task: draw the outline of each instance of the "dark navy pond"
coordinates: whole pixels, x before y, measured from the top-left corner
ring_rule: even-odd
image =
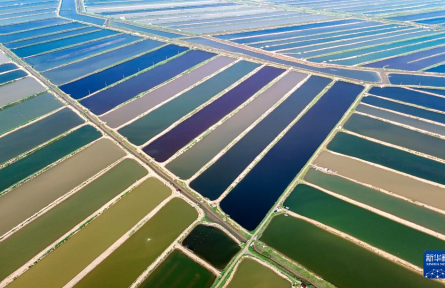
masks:
[[[238,176],[257,156],[262,151],[278,136],[280,132],[288,126],[298,115],[331,81],[330,79],[313,76],[306,81],[301,87],[294,92],[281,104],[264,119],[259,123],[217,161],[199,176],[191,182],[190,186],[204,196],[212,200],[217,199],[229,186]]]
[[[143,92],[148,90],[168,80],[194,66],[214,56],[215,54],[197,50],[193,50],[164,64],[132,78],[108,89],[107,89],[81,101],[82,106],[83,105],[94,113],[98,115],[102,114]]]
[[[322,143],[363,89],[361,86],[344,82],[337,82],[283,137],[227,196],[221,203],[221,208],[234,220],[248,230],[254,230],[290,183],[299,172]]]
[[[168,45],[154,51],[122,63],[76,81],[59,87],[60,89],[75,99],[79,99],[89,95],[114,83],[139,72],[147,68],[185,51],[189,49],[175,45]]]
[[[275,78],[284,72],[284,70],[268,66],[261,69],[256,73],[240,84],[183,122],[144,148],[143,151],[155,159],[159,162],[163,162],[170,158],[173,154],[222,118],[244,102]]]

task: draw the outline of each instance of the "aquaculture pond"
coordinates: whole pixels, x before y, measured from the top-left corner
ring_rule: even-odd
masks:
[[[361,103],[364,103],[378,107],[405,114],[433,121],[445,124],[445,114],[438,113],[424,109],[406,105],[392,101],[387,100],[376,97],[371,96],[367,96],[362,99]]]
[[[5,46],[10,49],[23,48],[21,47],[29,46],[46,42],[49,42],[61,39],[75,36],[92,32],[100,30],[95,27],[84,26],[84,27],[77,29],[66,31],[60,31],[59,33],[55,33],[38,37],[34,37],[30,39],[25,39],[17,41],[10,43],[5,43]]]
[[[93,74],[73,82],[58,87],[67,94],[68,94],[75,99],[79,99],[89,95],[114,84],[116,82],[133,75],[145,69],[155,65],[167,59],[185,51],[189,49],[175,45],[167,45],[154,51],[127,61],[99,72]]]
[[[69,23],[69,20],[67,20],[60,18],[50,18],[52,19],[47,19],[28,22],[17,24],[8,25],[2,26],[0,28],[0,34],[4,34],[15,33],[21,31],[35,29],[44,27],[49,26]]]
[[[379,96],[409,103],[441,111],[445,112],[445,99],[440,97],[427,94],[416,91],[401,88],[391,87],[379,88],[381,87],[373,87],[368,93]]]
[[[25,71],[21,70],[15,70],[13,71],[8,72],[1,74],[0,75],[0,85],[2,85],[8,82],[27,76],[27,74]]]
[[[61,287],[66,284],[116,241],[126,233],[172,193],[162,182],[154,178],[149,178],[112,206],[64,243],[40,261],[16,280],[9,285],[12,287],[25,287],[29,286],[50,287]]]
[[[327,148],[335,152],[344,154],[371,162],[418,177],[445,185],[445,165],[439,162],[400,150],[377,143],[373,142],[345,133],[338,133],[330,143]]]
[[[0,138],[0,163],[10,160],[27,151],[83,123],[84,123],[84,120],[71,110],[66,108],[65,108],[49,116],[11,133]]]
[[[333,234],[303,220],[291,217],[277,216],[271,222],[261,237],[262,241],[325,279],[338,287],[410,287],[414,286],[423,287],[443,287],[443,285],[426,278],[376,254],[343,238]],[[358,261],[366,264],[367,269],[363,269],[363,265],[358,265]],[[304,247],[304,249],[296,249],[296,247]],[[423,256],[423,251],[419,257]]]
[[[368,106],[362,105],[358,105],[355,111],[368,114],[373,116],[391,121],[413,127],[422,130],[440,135],[445,135],[445,127],[443,126],[431,123],[418,119],[383,110]]]
[[[193,229],[187,237],[183,240],[182,244],[197,255],[218,269],[222,270],[241,249],[239,245],[230,237],[224,232],[216,227],[200,224]]]
[[[119,287],[130,286],[143,271],[183,232],[198,216],[197,211],[184,201],[178,198],[174,198],[157,212],[157,213],[109,256],[82,279],[74,287],[96,287],[100,286],[113,287]]]
[[[130,44],[135,41],[141,38],[132,35],[124,34],[120,34],[114,36],[108,37],[104,39],[100,39],[73,47],[27,58],[24,60],[32,65],[35,70],[42,71],[48,70],[63,65],[69,63],[101,53],[107,53],[106,51],[113,49],[117,47]]]
[[[176,158],[171,162],[166,165],[167,168],[182,179],[187,179],[194,175],[198,170],[214,157],[228,144],[266,112],[270,109],[294,87],[302,81],[307,75],[295,72],[286,75],[261,94],[256,97],[253,101],[249,103],[237,113],[224,122],[213,131]]]
[[[50,93],[43,93],[37,96],[9,107],[0,111],[0,135],[21,125],[23,125],[32,120],[48,113],[63,106],[63,104],[58,100]]]
[[[421,268],[423,264],[423,254],[427,249],[437,250],[441,250],[445,248],[445,242],[433,236],[424,233],[399,223],[347,202],[307,185],[301,184],[296,187],[284,203],[284,206],[289,207],[291,211],[322,223],[352,236],[414,264]]]
[[[87,144],[101,137],[101,133],[91,126],[87,125],[80,128],[60,139],[40,149],[26,157],[12,163],[13,164],[8,165],[0,170],[0,192],[20,181],[23,180],[54,162],[72,153]]]
[[[0,67],[0,73],[3,73],[9,71],[14,70],[19,68],[16,64],[12,63],[8,63],[4,64],[1,64]],[[4,55],[3,53],[2,55]]]
[[[190,186],[204,196],[212,200],[217,199],[230,185],[238,176],[255,158],[262,151],[280,134],[303,110],[331,81],[330,79],[314,76],[308,79],[304,84],[295,91],[284,101],[277,107],[264,119],[259,123],[228,151],[211,166],[195,179],[191,182]]]
[[[33,78],[27,77],[4,85],[0,86],[0,107],[17,101],[22,99],[44,91],[45,89],[40,83]]]
[[[102,116],[101,119],[106,122],[108,126],[115,128],[124,124],[139,115],[151,109],[157,105],[169,100],[176,95],[185,89],[192,86],[198,82],[214,73],[237,60],[223,56],[219,56],[189,72],[156,89],[151,91],[139,98]]]
[[[343,82],[336,82],[330,90],[324,94],[321,98],[271,149],[246,176],[228,195],[221,203],[221,207],[230,217],[248,230],[254,230],[274,204],[289,184],[301,170],[322,143],[363,89],[361,86]]]
[[[121,48],[110,51],[73,63],[42,73],[47,78],[51,80],[54,84],[59,85],[76,79],[84,76],[97,70],[105,68],[111,65],[140,54],[145,53],[150,50],[160,46],[164,43],[148,39]],[[75,47],[41,55],[29,58],[26,59],[38,67],[47,68],[45,65],[50,64],[53,59],[63,58],[67,55],[81,53],[80,55],[84,54],[93,46],[102,44],[100,43],[93,44],[95,43],[88,43],[86,47]],[[107,41],[111,39],[107,37]]]
[[[411,200],[432,206],[441,209],[445,209],[445,195],[441,187],[420,181],[408,176],[395,172],[380,168],[368,163],[341,155],[334,154],[329,152],[324,152],[315,160],[315,164],[321,167],[326,167],[340,175],[380,188]]]
[[[183,35],[178,34],[164,31],[147,28],[134,25],[132,25],[115,21],[111,21],[111,26],[128,29],[132,31],[136,31],[140,32],[147,33],[154,35],[156,35],[169,38],[174,38],[183,37]]]
[[[234,273],[233,277],[230,281],[227,287],[232,288],[256,287],[261,288],[274,287],[278,288],[291,287],[291,283],[287,280],[278,275],[278,274],[267,267],[261,264],[255,260],[248,258],[244,258],[233,273]]]
[[[159,162],[164,162],[169,158],[177,151],[206,130],[211,126],[219,121],[226,115],[231,112],[270,82],[284,72],[284,70],[268,66],[265,66],[247,79],[226,93],[204,108],[182,122],[171,130],[143,148],[144,152]]]
[[[168,80],[202,62],[216,55],[211,53],[197,50],[193,50],[162,65],[156,67],[105,90],[104,90],[79,102],[95,114],[99,115],[104,113],[124,102],[131,99],[139,94],[152,88]]]
[[[188,257],[185,254],[178,250],[174,250],[148,277],[139,287],[146,288],[161,288],[165,287],[176,288],[189,288],[193,287],[200,288],[210,288],[217,277],[205,268]]]
[[[2,279],[23,265],[34,256],[47,247],[66,233],[105,204],[121,193],[136,181],[148,173],[145,169],[133,160],[126,159],[108,171],[103,175],[58,205],[0,243],[0,249],[2,256],[2,266],[0,269],[0,279]]]
[[[15,32],[8,34],[0,35],[0,41],[3,43],[7,43],[17,41],[21,41],[25,39],[28,39],[60,32],[61,31],[73,29],[77,29],[83,27],[87,27],[83,24],[75,22],[70,23],[62,24],[29,30]]]
[[[243,61],[237,63],[221,72],[169,102],[163,105],[157,109],[124,127],[118,131],[131,142],[136,145],[141,145],[149,140],[192,111],[233,84],[241,78],[259,66],[259,64]]]
[[[422,86],[441,87],[445,87],[445,78],[442,77],[424,76],[405,74],[395,74],[391,73],[390,75],[389,73],[389,80],[391,84],[400,85],[409,85],[416,86],[420,85]],[[428,71],[431,72],[436,72],[434,71]],[[440,72],[442,71],[437,71]]]
[[[375,190],[338,176],[321,172],[314,169],[310,169],[305,176],[305,180],[322,188],[378,209],[435,231],[445,234],[445,215],[438,213],[434,211],[379,191]]]
[[[442,139],[418,132],[369,117],[357,114],[353,114],[344,125],[344,128],[350,131],[372,138],[388,143],[392,144],[440,158],[445,159],[445,141]]]
[[[113,35],[117,33],[116,31],[108,30],[104,29],[104,30],[95,31],[82,35],[75,36],[44,43],[37,44],[25,47],[20,48],[12,49],[13,52],[20,57],[26,57],[43,53],[57,49],[60,49],[69,46],[71,46],[96,39]]]
[[[57,199],[70,191],[123,156],[124,152],[117,147],[112,141],[103,139],[97,142],[93,145],[66,160],[13,190],[3,195],[0,200],[0,235],[2,235],[19,224],[35,214]]]

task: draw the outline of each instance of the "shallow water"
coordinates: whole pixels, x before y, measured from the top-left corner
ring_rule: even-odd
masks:
[[[442,139],[418,132],[405,128],[372,118],[353,113],[344,126],[345,129],[368,137],[416,151],[440,158],[445,159],[445,141]]]
[[[126,159],[117,165],[100,177],[34,221],[29,224],[24,228],[14,234],[6,240],[0,243],[0,249],[2,256],[2,266],[0,269],[0,280],[24,264],[36,254],[55,241],[80,222],[89,216],[103,205],[123,191],[137,180],[147,174],[146,170],[133,160]]]
[[[324,152],[315,160],[315,164],[321,167],[326,167],[346,177],[357,180],[357,181],[374,186],[418,202],[422,203],[444,210],[445,208],[445,195],[442,188],[428,184],[394,172],[379,168],[369,164],[343,156],[337,155],[328,152]]]
[[[44,76],[49,79],[55,84],[59,85],[78,78],[90,73],[126,59],[149,51],[163,44],[164,43],[148,39],[134,44],[111,51],[74,63],[43,73]],[[96,45],[102,45],[101,42],[94,41],[96,42],[89,43],[84,46],[74,47],[71,49],[66,49],[55,52],[42,55],[40,59],[35,63],[42,61],[51,61],[52,57],[58,58],[59,57],[63,58],[68,55],[88,52],[91,47],[97,47]],[[115,38],[111,37],[104,40],[103,43]],[[49,56],[49,60],[47,59],[45,55]],[[85,52],[81,47],[87,50]]]
[[[130,229],[165,199],[171,194],[171,190],[167,188],[164,184],[155,178],[149,178],[95,219],[86,226],[78,233],[43,259],[36,265],[21,276],[9,286],[12,287],[27,287],[31,286],[46,287],[62,287],[67,283]]]
[[[271,222],[261,238],[266,244],[276,249],[288,257],[299,263],[338,287],[368,287],[372,288],[379,287],[443,287],[442,285],[425,278],[421,275],[413,272],[374,253],[300,219],[282,216],[276,216]],[[366,263],[367,269],[363,269],[361,263]]]
[[[204,260],[222,271],[231,260],[241,249],[239,245],[231,238],[221,230],[212,226],[197,225],[182,242],[183,246],[187,248]]]
[[[109,256],[81,280],[75,287],[128,287],[152,262],[156,260],[167,247],[198,217],[197,211],[184,201],[179,198],[174,198],[168,203],[126,241]]]
[[[27,76],[26,78],[15,81],[2,86],[0,86],[0,107],[14,102],[35,94],[38,94],[46,89],[37,81],[33,78]]]
[[[40,120],[4,136],[0,140],[0,163],[10,160],[31,149],[83,123],[85,122],[76,113],[71,110],[66,108],[59,111],[54,114]]]
[[[273,271],[267,267],[261,264],[254,260],[248,258],[244,258],[240,263],[235,271],[232,279],[229,283],[227,287],[230,288],[237,288],[254,287],[261,288],[274,287],[278,288],[291,287],[290,282],[281,277]]]
[[[72,157],[36,177],[4,195],[0,199],[0,233],[2,235],[11,229],[36,213],[54,201],[82,183],[123,156],[124,152],[109,140],[101,140]]]
[[[441,250],[445,248],[445,241],[419,231],[342,200],[330,195],[310,186],[299,184],[291,193],[284,203],[284,206],[289,207],[291,211],[314,220],[352,236],[382,250],[416,265],[421,268],[423,264],[423,253],[427,250]]]
[[[328,149],[329,149],[335,152],[344,154],[377,164],[399,171],[421,178],[444,185],[445,183],[445,164],[413,154],[377,143],[344,133],[338,133],[328,145]]]
[[[174,250],[148,277],[145,281],[143,281],[139,287],[146,288],[162,288],[166,287],[175,288],[182,288],[189,287],[202,288],[211,287],[216,278],[215,275],[199,264],[188,257],[179,250]]]
[[[378,209],[414,223],[441,233],[445,233],[445,215],[436,212],[420,206],[375,190],[348,180],[331,174],[326,174],[311,168],[305,176],[305,180],[320,187]]]
[[[34,173],[56,161],[72,153],[83,146],[101,137],[101,133],[91,126],[87,125],[82,127],[62,138],[42,148],[28,156],[13,163],[5,167],[0,170],[0,192],[14,184],[30,176]]]

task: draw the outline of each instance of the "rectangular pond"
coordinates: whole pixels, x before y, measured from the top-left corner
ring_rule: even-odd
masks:
[[[313,76],[294,92],[251,130],[238,142],[211,166],[195,179],[191,182],[190,187],[209,199],[214,200],[218,198],[230,185],[247,166],[290,124],[304,109],[331,81],[331,79]]]
[[[445,215],[387,194],[375,190],[338,176],[321,172],[312,168],[305,174],[305,180],[320,187],[335,193],[365,204],[380,210],[438,232],[444,234],[445,230]]]
[[[56,166],[50,169],[15,189],[7,193],[0,198],[0,220],[0,233],[2,235],[30,217],[57,199],[70,191],[100,171],[120,158],[124,156],[124,152],[118,148],[111,140],[101,140],[79,153]]]
[[[103,285],[107,287],[125,287],[130,286],[145,269],[162,254],[162,253],[181,233],[197,219],[198,215],[197,211],[180,198],[174,198],[162,208],[126,241],[81,280],[73,287],[97,287]]]
[[[69,23],[69,20],[67,20],[60,18],[49,18],[51,19],[46,19],[17,24],[14,24],[0,27],[0,34],[16,33],[17,32],[28,30],[36,30],[34,29],[50,26]]]
[[[326,167],[340,175],[344,176],[375,187],[380,188],[413,201],[417,201],[424,204],[444,210],[445,208],[445,196],[443,192],[443,188],[423,182],[395,172],[386,170],[364,162],[344,156],[335,154],[328,152],[324,152],[315,160],[315,164],[321,167]]]
[[[113,64],[146,52],[162,45],[164,43],[148,39],[118,49],[103,53],[87,59],[60,67],[43,73],[43,76],[51,80],[54,84],[59,85],[73,80],[100,69],[102,69]],[[95,49],[108,42],[114,39],[114,37],[110,37],[102,40],[105,42],[95,42],[87,43],[86,46],[78,46],[42,55],[36,57],[26,58],[31,62],[38,66],[40,62],[43,70],[46,64],[51,65],[52,59],[59,59],[71,54],[77,55],[83,57],[82,55],[91,49]]]
[[[445,135],[445,127],[414,118],[399,114],[368,106],[362,105],[357,106],[356,111],[364,113],[380,118],[410,126],[426,131],[440,135]]]
[[[429,120],[436,122],[445,124],[445,114],[438,113],[424,109],[406,105],[392,101],[383,99],[376,97],[371,96],[367,96],[362,99],[361,103],[365,103],[374,106],[409,115]]]
[[[156,50],[135,58],[129,60],[88,76],[61,86],[59,88],[74,99],[79,99],[89,95],[114,84],[114,83],[131,76],[139,72],[152,66],[156,65],[160,62],[168,60],[168,58],[173,57],[189,49],[175,45],[167,45]]]
[[[162,65],[156,67],[136,76],[108,89],[102,91],[79,102],[96,115],[102,114],[127,101],[141,93],[155,87],[160,84],[180,74],[196,65],[213,57],[215,54],[198,50],[193,50]]]
[[[0,86],[0,107],[4,106],[22,99],[32,95],[37,94],[47,89],[43,86],[37,81],[34,78],[28,77],[4,85]]]
[[[233,277],[230,281],[227,286],[229,288],[258,287],[268,287],[285,288],[291,287],[291,283],[285,279],[280,276],[274,271],[252,259],[248,258],[244,258],[238,265],[235,271],[231,272],[234,273]]]
[[[11,50],[20,57],[26,57],[38,54],[46,53],[46,52],[70,46],[73,46],[81,43],[90,41],[104,37],[111,36],[118,33],[118,32],[110,30],[104,29],[103,30],[95,31],[81,35],[66,38],[45,43],[37,44],[21,48],[13,49]]]
[[[56,161],[72,153],[83,146],[101,137],[101,133],[91,126],[87,125],[80,128],[60,139],[40,149],[26,157],[19,160],[5,167],[0,170],[0,192],[20,181],[27,178],[33,174],[46,167]]]
[[[272,148],[245,177],[228,195],[221,203],[221,208],[233,219],[248,230],[254,230],[290,183],[305,165],[348,109],[362,91],[363,87],[358,85],[342,82],[336,82],[312,107]]]
[[[50,93],[44,92],[44,93],[12,106],[6,108],[0,111],[0,135],[21,125],[23,125],[32,120],[48,113],[63,106],[63,104],[58,100]]]
[[[262,88],[285,71],[271,66],[265,66],[248,78],[204,108],[182,122],[171,130],[143,148],[144,152],[159,162],[164,162],[169,158],[177,151],[203,132],[216,123],[243,103]]]
[[[423,93],[416,91],[406,89],[394,87],[388,87],[382,88],[378,87],[374,87],[368,92],[371,94],[391,99],[405,102],[445,112],[445,98],[443,98]]]
[[[440,158],[445,159],[445,140],[395,125],[368,117],[357,114],[353,114],[344,125],[344,128],[350,131],[388,143],[406,148],[411,150],[416,151]]]
[[[66,108],[40,120],[0,138],[0,163],[10,160],[31,149],[79,125],[85,122],[84,120],[71,110]]]
[[[399,171],[421,178],[444,185],[445,183],[445,164],[426,158],[377,143],[344,133],[338,133],[328,145],[328,149],[338,153],[340,153],[354,157],[377,164]]]
[[[147,171],[134,160],[126,159],[108,171],[103,175],[40,217],[33,221],[24,228],[15,233],[4,241],[0,242],[0,249],[2,256],[2,266],[0,269],[0,279],[4,279],[8,275],[23,265],[34,256],[43,250],[101,207],[126,189],[136,181],[147,174]]]
[[[61,287],[66,284],[115,242],[126,233],[172,193],[165,185],[155,178],[149,178],[142,183],[82,229],[67,241],[40,261],[33,267],[22,275],[16,280],[9,285],[12,287],[24,287],[28,286],[51,287]]]
[[[201,288],[210,288],[217,277],[205,268],[178,250],[174,250],[153,272],[151,272],[147,279],[144,280],[139,287],[144,288],[161,288],[165,287],[176,288],[190,287]]]
[[[182,245],[216,268],[222,271],[231,260],[242,248],[229,236],[224,232],[216,227],[200,224],[195,227],[183,241]]]
[[[430,235],[414,229],[355,205],[342,200],[305,184],[299,184],[292,192],[283,204],[292,211],[298,214],[309,218],[333,228],[352,236],[373,246],[380,249],[420,267],[423,265],[423,254],[427,249],[438,250],[444,249],[445,241],[439,239]]]
[[[24,40],[47,35],[60,32],[64,30],[75,29],[86,27],[86,25],[80,23],[74,22],[62,24],[51,26],[30,30],[26,30],[26,31],[0,35],[0,41],[3,43],[7,43],[11,42]]]
[[[141,145],[149,140],[189,113],[215,96],[258,67],[260,65],[250,62],[240,61],[195,87],[146,115],[140,118],[119,130],[119,132],[131,142],[136,145]]]
[[[261,237],[262,241],[325,279],[338,287],[380,287],[384,286],[393,287],[408,287],[412,285],[422,287],[442,287],[442,285],[407,269],[345,239],[333,234],[303,220],[284,216],[276,216],[271,222]],[[363,269],[362,265],[357,265],[357,258],[362,263],[366,263],[367,269]],[[298,247],[305,247],[299,250]]]
[[[28,75],[25,71],[21,70],[13,70],[15,71],[6,72],[2,74],[0,74],[0,85],[2,85],[8,82],[10,82],[19,78],[25,77]]]
[[[167,168],[182,179],[187,179],[191,177],[202,167],[214,157],[227,145],[261,116],[270,109],[292,89],[307,77],[307,75],[295,72],[291,72],[274,84],[264,92],[259,95],[251,102],[241,110],[223,123],[213,131],[176,158],[171,162],[166,165]]]
[[[170,99],[185,89],[191,86],[237,60],[224,56],[220,56],[197,68],[162,86],[157,89],[153,90],[139,98],[102,116],[101,118],[109,127],[116,128],[122,125],[159,104]]]
[[[436,87],[445,87],[445,78],[441,77],[427,76],[414,75],[404,74],[398,74],[392,73],[388,76],[391,84],[398,85],[409,85],[416,86],[418,85]],[[432,71],[429,70],[428,72],[438,72],[440,73],[442,71],[435,71],[433,67]],[[440,66],[438,67],[442,67],[444,66]]]
[[[45,71],[63,65],[69,65],[69,63],[98,54],[102,53],[117,47],[125,45],[140,39],[140,38],[132,35],[124,34],[119,34],[117,35],[89,42],[70,48],[60,50],[40,55],[30,57],[25,59],[28,63],[32,64],[33,68],[39,71]]]

